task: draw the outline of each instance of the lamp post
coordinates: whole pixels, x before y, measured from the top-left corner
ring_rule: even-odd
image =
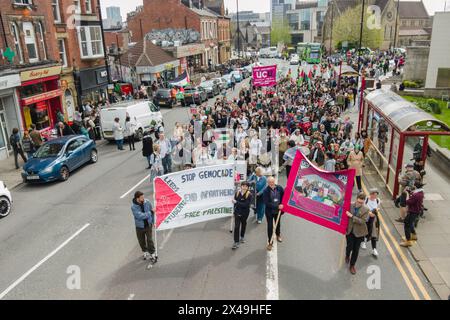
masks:
[[[333,9],[334,4],[332,0],[330,3],[331,9],[331,25],[330,46],[330,56],[333,52],[333,41],[332,43],[333,35],[333,31],[334,15],[334,7]]]
[[[101,10],[101,6],[100,1],[96,2],[98,3],[97,10],[99,15],[100,23],[102,38],[102,42],[104,55],[105,65],[107,73],[108,84],[112,83],[111,82],[111,76],[110,74],[108,56],[106,48],[104,32],[102,15]]]
[[[238,58],[240,58],[240,32],[239,15],[239,0],[236,0],[237,16],[237,36],[238,52]]]

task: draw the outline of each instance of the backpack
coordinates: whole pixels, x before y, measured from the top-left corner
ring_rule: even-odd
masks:
[[[377,206],[381,205],[380,204],[380,199],[378,198],[376,199],[377,203]],[[366,206],[368,203],[369,199],[370,198],[366,197],[365,204]]]

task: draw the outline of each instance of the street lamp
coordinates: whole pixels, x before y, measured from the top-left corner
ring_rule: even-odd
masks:
[[[237,36],[238,52],[238,58],[240,58],[240,32],[239,15],[239,0],[236,0],[237,14]]]
[[[100,1],[96,2],[98,3],[97,10],[99,14],[100,25],[101,29],[102,41],[104,55],[105,65],[107,73],[108,84],[112,83],[111,82],[111,77],[109,67],[108,54],[106,49],[105,38],[104,32],[102,15],[101,10],[101,6]]]

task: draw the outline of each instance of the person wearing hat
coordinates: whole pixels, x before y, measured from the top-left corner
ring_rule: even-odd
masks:
[[[400,246],[409,247],[413,245],[413,241],[417,241],[417,235],[415,229],[415,223],[419,217],[423,209],[423,205],[424,195],[423,185],[420,181],[416,181],[414,185],[414,190],[409,191],[409,196],[406,201],[407,209],[407,214],[404,220],[404,224],[405,240],[400,243]]]
[[[406,171],[405,172],[400,179],[399,183],[401,187],[400,195],[394,202],[396,207],[400,209],[400,217],[394,221],[403,223],[407,213],[406,206],[407,206],[406,202],[407,196],[406,188],[413,188],[416,181],[421,181],[421,177],[419,173],[414,170],[414,166],[412,163],[408,163],[405,167]]]
[[[379,198],[379,192],[375,187],[369,191],[369,196],[365,200],[365,204],[370,210],[367,222],[368,234],[365,238],[361,245],[362,250],[367,248],[366,242],[370,240],[371,242],[372,250],[371,254],[375,257],[378,257],[378,252],[376,248],[379,237],[380,229],[380,222],[378,214],[380,209],[381,201]]]
[[[361,183],[362,169],[364,160],[364,156],[362,152],[360,151],[360,147],[358,144],[350,153],[347,160],[348,165],[350,169],[355,169],[356,173],[355,177],[358,189],[358,192],[362,192],[362,181]]]
[[[312,160],[310,161],[319,167],[321,167],[324,165],[325,161],[325,154],[323,148],[323,142],[319,140],[318,142],[317,140],[309,155],[309,159]]]
[[[233,200],[234,206],[234,219],[235,223],[234,230],[234,244],[232,248],[234,250],[238,248],[240,243],[245,243],[245,240],[244,240],[248,216],[249,216],[250,208],[252,201],[252,196],[249,190],[249,183],[245,181],[241,183],[241,187],[239,191],[235,195]]]

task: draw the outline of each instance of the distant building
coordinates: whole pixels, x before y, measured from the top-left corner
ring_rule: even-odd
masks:
[[[273,25],[274,21],[279,22],[285,22],[287,18],[287,11],[292,9],[293,6],[295,6],[297,0],[271,0],[270,10],[270,18]]]
[[[328,4],[328,0],[318,0],[316,1],[298,1],[291,9],[286,12],[288,21],[291,31],[291,43],[295,45],[301,42],[322,42],[322,29]]]
[[[107,15],[106,19],[103,19],[102,23],[104,28],[107,29],[120,29],[122,26],[122,18],[120,10],[120,7],[116,7],[112,6],[111,7],[107,7],[106,10]]]
[[[450,39],[449,35],[450,25],[450,12],[436,12],[433,21],[433,30],[431,38],[430,54],[429,55],[427,73],[425,87],[425,95],[429,96],[440,97],[443,95],[449,95],[450,91]]]
[[[411,45],[413,41],[420,40],[430,40],[431,36],[431,31],[432,21],[422,1],[419,2],[415,1],[401,1],[399,5],[399,32],[397,46],[402,47]]]

